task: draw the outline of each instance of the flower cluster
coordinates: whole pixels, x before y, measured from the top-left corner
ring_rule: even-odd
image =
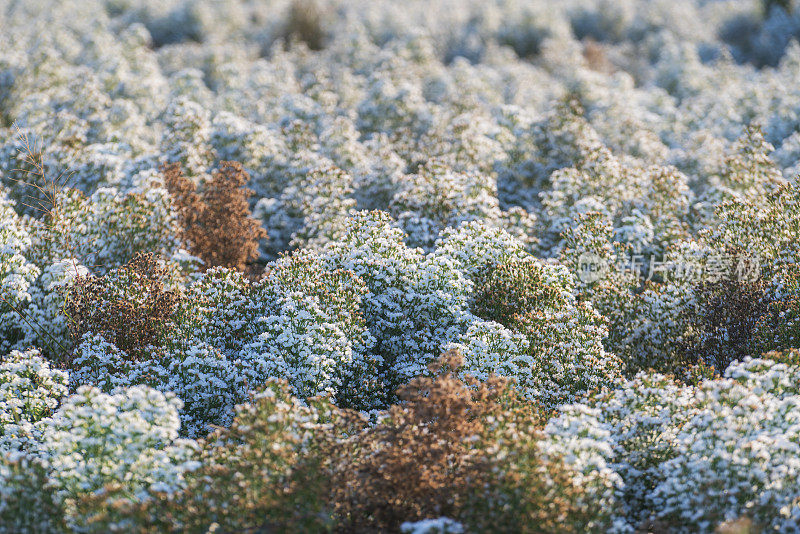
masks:
[[[550,421],[545,430],[548,436],[542,443],[544,454],[566,455],[573,469],[584,475],[590,503],[602,499],[631,525],[658,525],[681,532],[711,530],[722,523],[744,517],[767,529],[785,531],[797,523],[796,460],[796,403],[800,400],[794,378],[800,369],[797,365],[797,353],[774,354],[776,359],[748,359],[730,365],[724,378],[701,381],[697,386],[683,386],[660,374],[640,374],[616,390],[594,397],[590,402],[566,407],[560,416]]]
[[[13,355],[8,371],[20,371],[10,366],[29,365],[19,376],[31,375],[43,384],[36,390],[25,384],[12,384],[27,402],[22,413],[23,422],[38,421],[37,428],[25,450],[2,456],[0,463],[0,493],[13,496],[0,507],[0,517],[4,517],[3,528],[10,532],[34,528],[38,525],[47,525],[47,530],[68,531],[86,529],[87,514],[80,509],[79,500],[84,494],[93,493],[108,502],[119,499],[137,502],[145,501],[157,492],[174,492],[183,487],[183,474],[198,467],[193,455],[196,449],[195,441],[178,439],[180,401],[171,394],[166,395],[144,386],[122,389],[110,396],[93,387],[81,386],[74,395],[64,396],[66,377],[64,373],[51,377],[50,384],[61,378],[62,383],[48,392],[50,398],[36,399],[47,384],[47,368],[36,369],[34,365],[43,363],[35,354],[27,360]],[[3,418],[15,415],[14,401],[10,399],[3,408]],[[40,508],[24,509],[26,505],[41,504]]]
[[[67,373],[56,369],[52,369],[48,361],[42,358],[40,353],[34,349],[25,352],[13,351],[0,360],[0,446],[0,453],[25,448],[38,438],[44,420],[50,417],[58,406],[61,399],[68,394],[67,381]]]
[[[481,373],[491,372],[516,378],[523,389],[546,405],[553,407],[574,400],[575,396],[598,388],[612,386],[620,377],[621,363],[616,356],[605,351],[602,342],[607,333],[603,317],[586,302],[578,302],[574,295],[574,277],[565,267],[552,265],[530,258],[485,267],[477,276],[475,292],[471,303],[473,312],[488,323],[471,325],[466,341],[467,360]]]
[[[31,294],[32,286],[39,274],[39,269],[24,256],[31,245],[31,238],[19,217],[14,211],[12,202],[0,195],[0,335],[0,352],[4,352],[16,344],[23,335],[24,321],[17,310],[26,306],[32,298]]]

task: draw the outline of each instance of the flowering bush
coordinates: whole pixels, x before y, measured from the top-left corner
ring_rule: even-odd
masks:
[[[362,299],[364,319],[374,340],[373,353],[377,358],[387,386],[384,391],[390,395],[397,386],[424,371],[426,364],[440,353],[444,345],[466,326],[468,318],[467,297],[471,284],[456,267],[454,260],[442,254],[425,254],[420,248],[412,248],[404,244],[404,233],[393,224],[391,217],[381,212],[359,213],[353,218],[344,239],[328,246],[322,254],[334,267],[350,270],[366,284],[367,292]]]
[[[65,359],[70,346],[70,323],[65,311],[69,291],[73,283],[81,276],[88,276],[88,269],[73,259],[65,259],[44,267],[43,271],[31,289],[31,302],[24,310],[25,318],[23,328],[24,336],[16,345],[21,346],[39,346],[51,358],[61,361]]]
[[[0,493],[2,503],[0,509],[0,532],[7,533],[35,531],[44,532],[56,532],[65,530],[64,512],[55,496],[55,491],[49,484],[47,464],[39,458],[24,454],[6,455],[0,457]]]
[[[730,365],[723,379],[702,381],[698,386],[683,386],[662,375],[639,375],[619,389],[593,398],[588,404],[570,406],[546,427],[545,450],[558,454],[568,450],[573,468],[589,477],[594,499],[605,499],[633,524],[657,524],[680,531],[712,529],[725,522],[745,517],[766,528],[784,530],[796,521],[793,514],[795,472],[791,469],[794,420],[791,407],[798,399],[792,376],[798,371],[796,353],[779,355],[778,360],[750,359]]]
[[[41,222],[33,223],[35,242],[33,258],[40,263],[54,263],[65,258],[76,258],[78,263],[91,267],[94,272],[103,274],[126,263],[140,253],[152,253],[169,258],[180,250],[179,246],[177,225],[166,190],[158,188],[140,192],[121,193],[115,188],[99,188],[88,198],[78,191],[68,189],[55,198],[53,206]]]
[[[91,526],[98,530],[128,528],[156,532],[204,531],[217,526],[227,530],[242,530],[272,528],[283,530],[324,531],[332,525],[327,495],[330,490],[330,476],[324,465],[330,460],[330,444],[333,437],[350,426],[349,418],[326,401],[318,399],[306,404],[291,396],[285,383],[277,382],[269,385],[253,396],[248,404],[238,406],[236,416],[229,428],[219,428],[196,444],[197,469],[183,471],[180,491],[173,491],[168,487],[155,488],[158,499],[132,500],[114,495],[113,506],[88,494],[77,505],[89,515]]]
[[[58,406],[62,398],[67,395],[67,373],[51,368],[49,362],[43,359],[37,350],[30,350],[25,352],[13,351],[0,360],[0,391],[2,395],[0,402],[0,453],[12,450],[28,448],[31,442],[39,439],[43,420],[49,418]]]
[[[210,425],[229,424],[233,416],[233,406],[244,399],[246,390],[246,378],[238,362],[231,362],[213,347],[197,342],[167,347],[152,347],[149,357],[143,360],[135,359],[99,335],[86,334],[74,351],[70,376],[71,383],[76,387],[82,384],[93,384],[105,392],[113,392],[119,388],[137,385],[146,385],[161,391],[172,392],[187,400],[181,414],[181,431],[188,436],[203,436],[210,430]]]
[[[49,478],[56,489],[55,498],[63,502],[68,516],[75,499],[85,493],[97,492],[108,485],[120,484],[128,498],[139,501],[147,498],[150,491],[171,492],[178,490],[183,484],[183,473],[197,466],[191,457],[195,447],[194,442],[177,439],[181,403],[172,395],[167,395],[143,386],[132,387],[112,395],[105,394],[94,388],[84,386],[66,400],[43,431],[41,449],[49,463],[50,471]],[[80,527],[83,517],[69,518],[71,528]]]
[[[652,496],[659,517],[685,528],[701,528],[746,516],[758,524],[774,530],[787,530],[797,524],[797,498],[793,448],[797,446],[795,411],[798,401],[797,390],[790,382],[798,367],[761,360],[749,360],[728,369],[726,380],[701,385],[695,394],[697,415],[688,420],[675,435],[675,457],[665,462],[661,469],[664,480],[653,489]],[[688,493],[684,489],[689,479],[694,489]],[[690,453],[694,460],[686,461]]]
[[[31,245],[31,238],[19,217],[14,211],[12,202],[0,196],[0,334],[0,352],[4,352],[17,343],[24,328],[24,317],[17,311],[27,306],[31,299],[31,287],[39,274],[39,269],[32,263],[27,260],[25,254]]]
[[[85,493],[93,493],[104,501],[113,498],[142,503],[153,492],[173,492],[182,487],[183,474],[197,467],[191,458],[196,448],[195,442],[177,439],[179,402],[176,398],[145,387],[128,388],[113,395],[104,394],[95,388],[82,387],[73,395],[66,397],[52,416],[42,419],[43,410],[53,410],[58,398],[37,402],[30,398],[27,407],[27,419],[38,420],[39,429],[26,451],[5,455],[0,461],[0,487],[4,495],[9,495],[0,511],[5,520],[2,527],[10,530],[34,528],[41,525],[50,530],[68,531],[85,529],[87,516],[76,504]],[[21,379],[31,372],[12,369]],[[53,395],[67,393],[62,384],[63,391],[54,390]],[[38,505],[44,508],[32,509],[25,506]],[[105,491],[113,486],[119,493]],[[64,373],[56,378],[66,379]]]
[[[575,396],[597,388],[612,386],[620,376],[621,364],[616,356],[605,351],[602,341],[607,331],[602,317],[587,302],[577,302],[573,294],[574,278],[566,268],[547,264],[533,258],[488,267],[478,274],[472,308],[476,315],[490,321],[481,333],[471,332],[477,337],[475,351],[470,338],[467,353],[469,358],[491,359],[502,358],[514,370],[508,375],[517,378],[524,390],[547,406],[553,406],[573,400]],[[487,336],[490,325],[498,323],[518,334],[514,338],[502,331]],[[480,353],[494,351],[493,356]]]
[[[287,379],[296,395],[313,396],[326,392],[335,395],[340,402],[362,406],[370,403],[370,381],[377,379],[375,366],[366,352],[372,341],[359,309],[362,297],[366,292],[365,284],[350,271],[339,269],[326,269],[321,258],[313,253],[297,254],[283,258],[269,266],[262,281],[256,285],[253,297],[256,306],[265,306],[255,318],[250,335],[236,357],[246,368],[246,373],[251,384],[263,383],[266,377]]]
[[[178,413],[182,403],[173,396],[165,395],[145,387],[133,387],[113,395],[103,394],[97,388],[81,387],[63,403],[43,432],[42,449],[51,459],[55,479],[63,496],[73,496],[78,492],[98,490],[110,482],[124,482],[133,494],[149,487],[163,491],[177,488],[180,484],[180,474],[192,448],[192,442],[177,440],[179,422]]]

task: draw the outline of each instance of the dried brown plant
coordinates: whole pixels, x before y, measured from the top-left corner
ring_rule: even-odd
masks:
[[[78,276],[68,292],[64,311],[69,320],[71,334],[76,342],[87,332],[99,334],[133,357],[143,353],[151,346],[158,345],[170,330],[172,316],[179,304],[181,298],[178,293],[165,287],[164,281],[167,277],[167,268],[151,253],[139,253],[125,265],[100,277],[85,275]]]
[[[509,392],[508,382],[500,378],[493,378],[481,384],[469,379],[465,382],[453,372],[462,364],[461,355],[451,350],[429,368],[431,372],[440,372],[439,376],[416,378],[398,391],[399,403],[391,407],[385,419],[339,444],[338,463],[334,470],[333,498],[342,531],[353,532],[397,531],[402,522],[444,516],[458,518],[473,504],[475,494],[483,494],[497,477],[495,458],[486,448],[500,421],[505,421],[515,413],[503,400]],[[516,412],[517,419],[538,423],[535,409]]]
[[[748,517],[741,517],[736,519],[723,522],[716,527],[714,531],[715,534],[754,534],[763,530]]]
[[[239,163],[224,161],[199,192],[194,182],[183,174],[180,164],[174,163],[162,167],[165,183],[174,201],[182,231],[182,237],[190,246],[190,251],[204,261],[207,269],[216,265],[245,271],[250,262],[257,258],[259,241],[267,236],[260,223],[252,218],[248,200],[253,192],[245,187],[249,180],[249,175]]]
[[[71,175],[62,173],[57,176],[52,176],[47,172],[42,144],[38,139],[32,138],[15,123],[16,138],[20,147],[18,151],[20,156],[21,166],[12,170],[22,175],[23,179],[11,179],[29,190],[28,194],[24,196],[21,203],[35,213],[43,216],[50,215],[53,209],[57,209],[56,198],[60,192],[65,186]]]
[[[293,0],[288,16],[284,33],[287,39],[296,39],[304,43],[312,50],[320,50],[324,48],[325,33],[322,27],[322,16],[319,5],[313,0]]]
[[[604,46],[591,38],[586,38],[583,43],[583,56],[589,68],[598,72],[611,73],[614,71],[614,65],[609,61]]]

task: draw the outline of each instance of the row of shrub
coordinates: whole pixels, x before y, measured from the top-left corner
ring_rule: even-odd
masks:
[[[416,378],[397,392],[400,400],[371,425],[359,413],[340,409],[323,397],[300,403],[285,383],[273,382],[237,408],[232,423],[197,441],[178,438],[180,400],[145,386],[124,387],[110,395],[87,385],[68,395],[66,373],[53,370],[35,350],[6,356],[1,375],[4,397],[3,446],[26,444],[26,452],[7,453],[2,461],[2,522],[4,531],[163,531],[253,530],[362,532],[396,530],[405,523],[440,517],[438,531],[456,532],[456,526],[474,531],[577,532],[592,530],[631,532],[633,527],[663,531],[706,531],[725,524],[789,532],[797,522],[797,423],[799,358],[795,352],[775,353],[768,359],[750,359],[730,367],[725,377],[688,387],[660,374],[640,374],[619,388],[567,407],[550,421],[537,405],[522,397],[508,380],[497,377],[482,381],[460,378],[461,356],[453,350],[430,366],[431,377]]]

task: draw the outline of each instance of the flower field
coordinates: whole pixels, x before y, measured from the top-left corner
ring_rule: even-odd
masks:
[[[0,533],[303,533],[800,533],[800,1],[771,0],[0,0]]]

